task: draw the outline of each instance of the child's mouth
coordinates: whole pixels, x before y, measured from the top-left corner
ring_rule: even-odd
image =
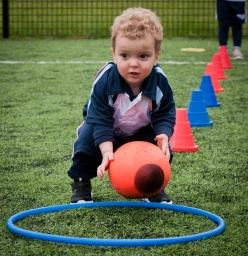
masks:
[[[130,72],[130,73],[132,76],[136,76],[140,74],[137,72]]]

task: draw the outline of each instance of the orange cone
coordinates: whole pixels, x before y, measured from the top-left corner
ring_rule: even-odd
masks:
[[[218,78],[219,79],[223,80],[227,79],[227,76],[225,74],[224,69],[221,62],[221,58],[220,54],[216,53],[214,55],[213,53],[212,59],[212,63],[214,64]]]
[[[205,73],[206,75],[210,75],[211,77],[212,83],[214,88],[214,92],[216,93],[223,92],[224,90],[221,86],[219,81],[218,76],[215,69],[214,64],[210,63],[206,65]]]
[[[181,108],[183,109],[176,109],[176,124],[174,128],[174,132],[173,135],[170,140],[170,144],[172,151],[177,152],[193,152],[198,150],[198,146],[196,145],[195,144],[193,135],[191,131],[190,123],[189,123],[186,109]]]
[[[218,53],[220,54],[222,65],[224,69],[231,69],[234,67],[231,64],[231,62],[228,54],[227,47],[225,46],[220,46],[219,49]]]

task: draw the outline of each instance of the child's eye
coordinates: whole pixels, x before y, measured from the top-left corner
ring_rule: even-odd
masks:
[[[149,57],[149,55],[147,54],[142,54],[140,57],[143,59],[145,59]]]
[[[129,56],[128,55],[124,53],[120,55],[122,56],[121,57],[125,59]]]

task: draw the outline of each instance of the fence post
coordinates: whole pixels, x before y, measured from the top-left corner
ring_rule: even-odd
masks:
[[[2,34],[3,38],[9,38],[9,0],[2,0]]]

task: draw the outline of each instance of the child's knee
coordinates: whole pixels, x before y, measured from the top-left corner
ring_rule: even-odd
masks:
[[[73,162],[70,169],[68,171],[68,175],[72,178],[84,178],[91,179],[97,176],[97,168],[100,164],[101,163],[101,159],[99,157],[95,157],[88,155],[84,153],[79,152],[77,153],[76,153],[72,159]]]

